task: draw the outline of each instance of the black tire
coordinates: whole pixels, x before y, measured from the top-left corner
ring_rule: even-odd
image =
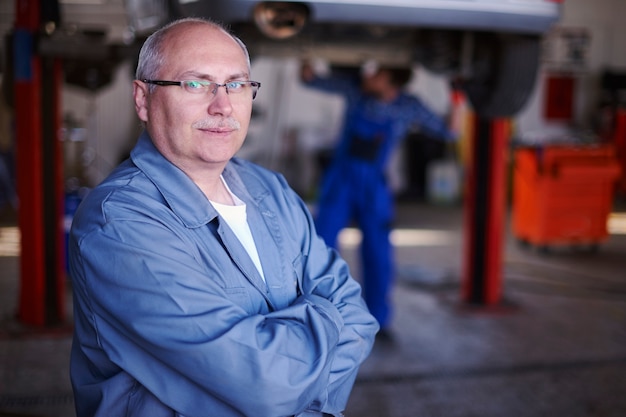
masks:
[[[540,62],[540,37],[535,35],[489,34],[476,34],[472,64],[473,76],[463,83],[463,87],[474,110],[478,116],[489,118],[511,117],[520,111],[526,103],[533,90]]]

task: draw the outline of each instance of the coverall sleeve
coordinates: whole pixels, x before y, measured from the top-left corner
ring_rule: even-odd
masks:
[[[327,397],[319,399],[318,403],[313,403],[310,409],[319,410],[318,406],[322,405],[321,411],[336,415],[345,409],[360,365],[370,352],[374,341],[374,336],[379,327],[375,318],[369,313],[361,294],[361,287],[351,276],[348,266],[335,250],[327,246],[315,231],[313,220],[299,197],[294,197],[302,206],[302,212],[306,214],[310,228],[304,235],[311,236],[308,245],[303,252],[308,253],[302,288],[305,297],[314,297],[329,300],[338,310],[344,324],[341,330],[336,348],[332,354],[330,375],[328,381]]]
[[[444,118],[436,114],[423,104],[419,99],[415,98],[414,104],[407,110],[409,119],[427,133],[435,137],[447,141],[452,141],[456,140],[456,134],[450,130]]]

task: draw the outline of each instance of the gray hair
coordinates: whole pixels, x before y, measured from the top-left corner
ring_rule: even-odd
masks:
[[[222,31],[228,35],[240,46],[246,57],[249,73],[251,65],[249,53],[246,46],[238,37],[234,35],[220,23],[207,19],[194,17],[179,19],[171,22],[156,31],[147,38],[140,51],[138,59],[138,64],[136,69],[135,78],[139,80],[146,79],[155,79],[159,70],[165,63],[165,58],[162,53],[162,45],[167,36],[168,32],[173,28],[183,24],[190,24],[207,25],[213,27]],[[149,89],[152,90],[155,86],[150,84]]]

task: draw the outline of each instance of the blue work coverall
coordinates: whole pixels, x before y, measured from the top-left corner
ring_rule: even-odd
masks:
[[[416,127],[434,137],[449,141],[454,140],[455,136],[447,127],[443,119],[431,111],[415,96],[402,92],[391,102],[384,102],[362,92],[359,78],[333,76],[324,78],[316,77],[303,85],[327,92],[342,95],[345,99],[346,107],[341,134],[332,159],[322,179],[317,211],[315,219],[318,232],[330,246],[337,248],[338,233],[353,220],[362,232],[361,254],[364,297],[369,308],[383,329],[389,327],[391,315],[390,292],[394,275],[392,246],[390,240],[390,233],[394,214],[392,193],[387,184],[385,174],[389,157],[396,146],[404,139],[411,128]]]
[[[144,132],[129,157],[104,182],[89,193],[75,214],[69,245],[70,272],[73,284],[75,329],[70,369],[78,417],[174,417],[232,417],[237,416],[274,417],[298,415],[306,410],[339,416],[345,407],[360,364],[370,352],[378,326],[362,299],[360,286],[350,275],[346,263],[318,237],[306,206],[288,186],[283,177],[235,157],[226,167],[222,175],[234,194],[246,203],[249,223],[260,256],[265,282],[236,236],[191,179],[162,156]]]

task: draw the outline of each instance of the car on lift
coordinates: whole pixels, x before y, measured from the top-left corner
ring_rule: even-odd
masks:
[[[477,113],[485,117],[501,117],[512,116],[522,108],[533,89],[540,62],[542,36],[560,17],[562,0],[305,0],[283,1],[235,0],[175,0],[169,4],[170,17],[193,16],[206,16],[225,23],[247,44],[252,56],[294,56],[302,58],[320,57],[340,66],[359,65],[368,60],[375,60],[381,63],[403,65],[421,64],[429,70],[448,75],[463,88]]]

